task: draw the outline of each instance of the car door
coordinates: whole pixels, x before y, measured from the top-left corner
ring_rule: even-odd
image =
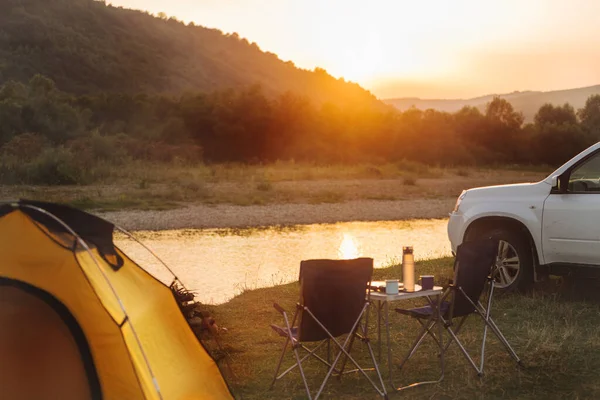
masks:
[[[545,263],[567,263],[600,265],[600,152],[595,152],[586,157],[567,170],[558,180],[558,188],[552,190],[544,204],[542,230],[542,244]]]

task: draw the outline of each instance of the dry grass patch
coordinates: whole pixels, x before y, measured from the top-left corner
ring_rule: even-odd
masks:
[[[274,204],[310,204],[339,203],[358,200],[416,200],[424,198],[443,199],[455,199],[464,188],[498,184],[537,181],[544,177],[542,173],[517,170],[462,169],[458,176],[454,170],[431,167],[409,162],[377,165],[369,164],[321,166],[288,162],[265,165],[243,165],[233,164],[180,166],[132,162],[122,166],[104,166],[110,169],[98,175],[96,183],[88,185],[52,186],[11,185],[0,185],[0,200],[23,198],[54,201],[72,204],[88,209],[101,210],[126,209],[163,209],[195,204],[265,205]]]

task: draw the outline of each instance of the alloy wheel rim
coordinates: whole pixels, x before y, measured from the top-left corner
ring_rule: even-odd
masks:
[[[510,286],[515,282],[520,270],[520,260],[517,252],[511,244],[501,239],[499,242],[498,252],[496,260],[496,271],[494,275],[494,280],[498,288],[506,288]]]

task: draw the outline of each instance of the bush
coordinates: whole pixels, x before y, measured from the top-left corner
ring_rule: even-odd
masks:
[[[415,178],[411,177],[404,177],[403,181],[403,185],[408,186],[414,186],[417,184],[417,180]]]
[[[24,133],[14,137],[0,148],[0,155],[3,157],[14,157],[18,160],[27,162],[39,156],[50,144],[48,139],[41,135],[36,133]]]
[[[268,191],[272,190],[272,183],[268,181],[265,180],[258,183],[257,182],[256,188],[257,190],[262,191]]]
[[[67,149],[60,147],[47,149],[37,158],[27,165],[25,173],[26,177],[26,183],[34,184],[57,185],[64,185],[83,184],[87,183],[84,170],[77,163],[76,156]]]
[[[121,146],[121,142],[117,137],[100,135],[98,132],[93,132],[91,135],[82,137],[72,140],[67,143],[67,147],[72,153],[77,155],[80,160],[85,161],[86,165],[90,167],[98,161],[106,161],[117,164],[123,163],[127,156],[127,152]]]
[[[403,159],[396,163],[398,170],[402,172],[409,172],[414,173],[420,175],[429,173],[430,169],[427,165],[421,163]]]
[[[45,149],[40,155],[28,162],[24,162],[15,156],[3,157],[0,163],[0,182],[8,184],[62,185],[84,184],[89,183],[90,176],[78,163],[75,155],[64,147]]]

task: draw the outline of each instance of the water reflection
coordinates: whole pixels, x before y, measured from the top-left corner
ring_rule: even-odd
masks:
[[[206,303],[223,303],[243,290],[280,284],[297,280],[301,260],[317,258],[340,258],[373,257],[376,269],[401,262],[402,246],[413,245],[417,260],[451,255],[446,232],[447,220],[414,220],[409,221],[359,222],[309,225],[283,229],[279,228],[268,228],[241,230],[214,229],[204,230],[176,230],[155,232],[147,231],[136,234],[142,241],[156,252],[173,270],[187,287],[197,292],[199,300]],[[139,245],[123,236],[116,236],[117,245],[141,265],[166,283],[171,283],[171,275]]]
[[[347,233],[343,233],[343,239],[338,250],[338,259],[352,259],[357,258],[361,256],[353,237]]]

